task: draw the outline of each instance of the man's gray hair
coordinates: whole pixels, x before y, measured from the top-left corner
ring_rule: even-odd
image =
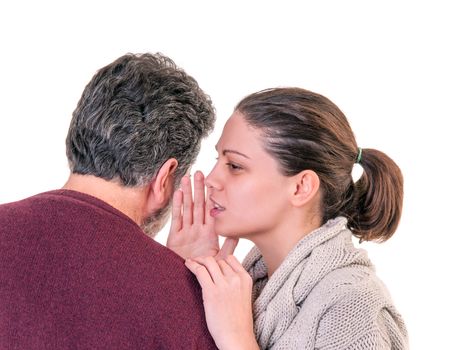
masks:
[[[179,182],[196,158],[199,151],[202,138],[207,136],[214,126],[215,114],[210,98],[200,88],[195,80],[175,65],[173,61],[163,54],[126,54],[98,71],[86,87],[73,114],[66,142],[68,160],[72,173],[93,175],[104,179],[117,181],[125,186],[142,186],[152,180],[162,165],[170,158],[175,158],[179,162],[174,181]]]

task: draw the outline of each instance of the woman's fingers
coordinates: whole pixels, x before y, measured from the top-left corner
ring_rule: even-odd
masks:
[[[183,194],[183,224],[184,226],[188,226],[192,225],[193,221],[193,209],[192,190],[190,177],[186,175],[182,178],[181,183],[181,187]]]
[[[207,257],[198,257],[191,259],[204,266],[205,266],[211,277],[214,283],[216,284],[222,281],[223,279],[223,274],[220,267],[214,257],[209,256]]]
[[[217,255],[217,259],[226,259],[228,256],[233,254],[235,249],[236,248],[239,241],[238,238],[228,238],[230,237],[226,238],[221,249],[220,250]]]
[[[244,288],[245,288],[251,291],[253,283],[252,284],[252,279],[250,275],[244,268],[240,262],[232,255],[229,255],[225,260],[226,264],[232,269],[235,276],[239,278],[240,282],[240,284],[244,286]]]
[[[170,232],[173,233],[180,231],[182,227],[182,211],[183,195],[182,191],[179,189],[174,192],[172,204],[172,214]]]
[[[228,276],[233,274],[234,272],[234,271],[228,263],[224,260],[218,260],[217,262],[224,276]]]
[[[205,204],[205,193],[204,176],[201,171],[197,171],[194,175],[194,210],[193,223],[204,224]]]
[[[247,272],[239,261],[232,255],[228,255],[225,260],[228,265],[232,268],[232,270],[238,273],[247,273]]]
[[[186,259],[185,264],[190,271],[195,275],[199,283],[203,289],[209,288],[213,286],[213,281],[206,267],[203,265],[191,259]]]

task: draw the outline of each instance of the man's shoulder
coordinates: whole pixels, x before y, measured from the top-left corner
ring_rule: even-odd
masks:
[[[215,348],[206,328],[200,288],[197,281],[184,264],[184,260],[172,251],[144,234],[135,223],[93,199],[77,195],[69,196],[56,191],[50,191],[12,203],[0,205],[0,253],[1,257],[0,273],[12,279],[10,286],[12,299],[17,290],[41,296],[36,300],[61,299],[56,305],[75,305],[75,313],[84,311],[86,306],[94,314],[104,314],[103,318],[94,320],[99,323],[92,332],[97,333],[96,327],[110,327],[116,324],[119,328],[118,338],[132,325],[149,341],[156,338],[163,344],[176,344],[168,348]],[[16,276],[21,276],[33,281],[24,285]],[[87,318],[73,320],[84,325]],[[37,288],[44,283],[47,288]],[[45,281],[39,276],[46,276]],[[183,333],[191,336],[182,337]],[[105,309],[110,312],[104,315]],[[157,328],[157,323],[163,327]]]
[[[60,190],[52,190],[32,195],[28,197],[5,203],[0,204],[0,213],[5,214],[27,214],[32,208],[34,213],[46,210],[54,206],[58,206],[61,208],[67,203],[74,203],[79,202],[79,204],[84,203],[90,203],[86,200],[90,197],[81,193],[79,194],[74,191]],[[74,192],[74,194],[70,193]]]
[[[16,219],[23,218],[30,215],[35,215],[39,210],[43,210],[47,209],[40,205],[40,194],[25,198],[5,203],[0,204],[0,226],[4,228],[10,224],[14,224],[15,227],[17,223],[15,223]]]
[[[4,212],[12,209],[13,208],[17,208],[22,206],[26,206],[29,203],[34,201],[36,196],[37,197],[38,197],[43,194],[39,193],[41,194],[37,194],[24,198],[22,198],[7,202],[1,203],[0,204],[0,212]]]

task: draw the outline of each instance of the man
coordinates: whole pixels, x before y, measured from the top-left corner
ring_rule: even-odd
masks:
[[[0,205],[0,349],[213,349],[215,345],[206,328],[200,291],[191,273],[185,267],[182,259],[143,233],[154,236],[166,220],[172,193],[197,156],[201,141],[213,128],[214,112],[210,99],[199,87],[195,80],[180,69],[168,58],[159,54],[127,54],[98,71],[86,87],[73,115],[66,142],[71,174],[63,189],[40,194],[14,203]]]

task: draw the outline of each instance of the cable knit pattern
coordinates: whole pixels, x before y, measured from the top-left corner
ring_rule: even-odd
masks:
[[[380,280],[376,277],[374,268],[364,250],[355,248],[352,242],[352,234],[346,227],[347,220],[341,216],[332,220],[303,238],[289,254],[269,280],[267,276],[267,268],[258,247],[253,248],[244,260],[244,266],[253,278],[253,308],[256,337],[261,349],[353,349],[408,349],[407,333],[403,320],[395,308],[387,290]]]

